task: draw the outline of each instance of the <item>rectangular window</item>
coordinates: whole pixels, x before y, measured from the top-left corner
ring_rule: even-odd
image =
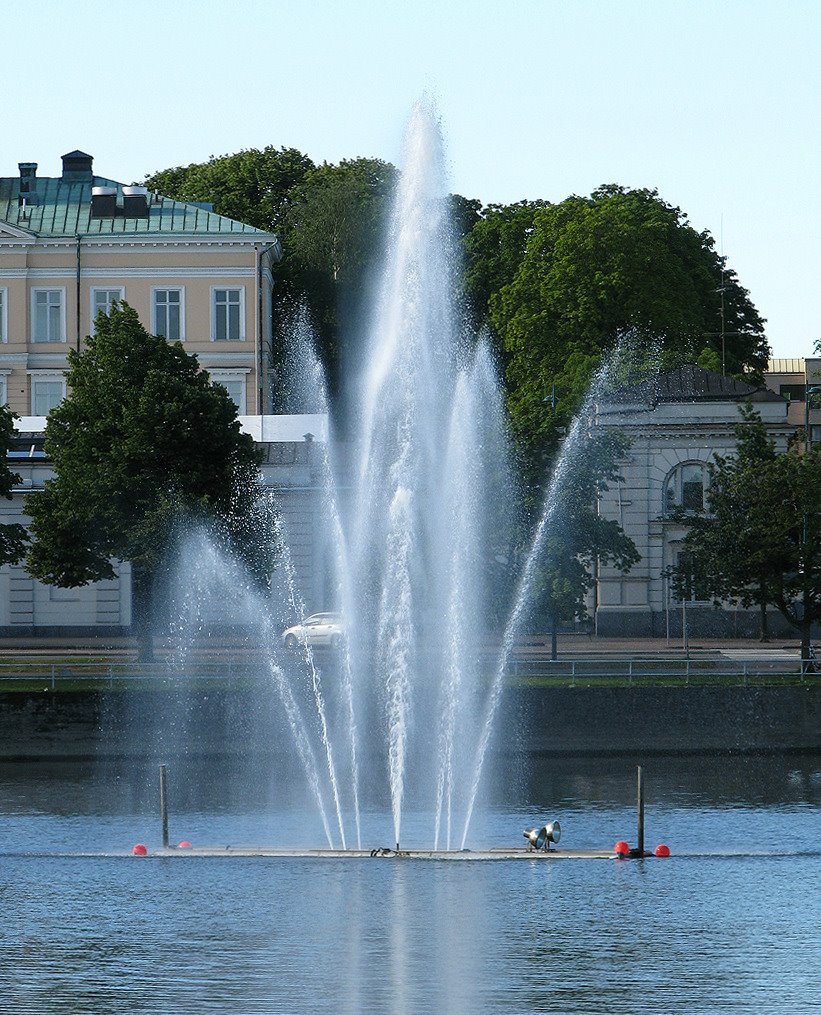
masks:
[[[238,415],[245,415],[245,400],[246,381],[244,376],[229,375],[229,374],[220,375],[219,373],[209,372],[213,383],[218,384],[225,388],[229,396],[234,403],[236,407]]]
[[[4,288],[0,288],[0,342],[8,342],[7,319],[8,290]]]
[[[32,290],[32,342],[45,343],[60,342],[65,341],[65,289],[44,289],[37,288]]]
[[[169,341],[184,341],[184,301],[182,289],[152,289],[153,303],[153,327],[155,335],[165,338]]]
[[[122,303],[124,299],[124,290],[121,286],[116,288],[91,288],[91,327],[93,332],[98,314],[101,312],[107,315],[109,314],[114,303],[117,302]]]
[[[32,378],[32,415],[37,416],[47,416],[52,409],[59,405],[65,396],[65,381],[56,378],[42,379]]]
[[[213,288],[213,309],[212,338],[216,341],[240,341],[244,339],[243,316],[243,300],[244,290],[240,288]]]
[[[0,405],[8,405],[7,388],[7,376],[3,375],[0,378]]]

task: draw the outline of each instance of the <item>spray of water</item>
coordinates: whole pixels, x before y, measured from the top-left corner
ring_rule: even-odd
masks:
[[[465,845],[482,775],[486,753],[492,732],[511,652],[521,633],[522,623],[533,594],[533,585],[548,537],[556,520],[559,492],[577,461],[595,404],[604,389],[609,386],[610,380],[621,359],[618,346],[613,355],[604,359],[595,374],[582,405],[567,433],[547,488],[542,511],[525,564],[519,579],[511,613],[504,632],[500,651],[477,746],[473,768],[474,774],[468,797],[461,842],[461,848]]]

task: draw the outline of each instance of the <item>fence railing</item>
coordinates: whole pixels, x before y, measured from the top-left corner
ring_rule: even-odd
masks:
[[[513,655],[508,664],[505,677],[513,684],[537,683],[569,687],[605,685],[624,686],[724,684],[728,685],[773,684],[801,681],[821,682],[821,675],[794,657],[782,660],[738,660],[722,657],[704,659],[620,657],[564,658],[554,661],[544,658]],[[183,667],[171,665],[162,658],[150,664],[127,661],[96,662],[54,661],[0,661],[0,688],[12,689],[23,686],[38,691],[115,687],[145,684],[168,685],[191,681],[239,686],[266,681],[267,668],[261,660],[228,657],[223,659],[189,660]],[[319,662],[331,680],[337,667],[335,657],[329,654]],[[493,663],[489,656],[487,664],[481,666],[483,680],[492,678]],[[301,666],[300,657],[293,657],[285,663],[295,674]]]

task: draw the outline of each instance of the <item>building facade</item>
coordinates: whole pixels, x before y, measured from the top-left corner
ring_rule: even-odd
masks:
[[[327,584],[330,534],[324,519],[325,443],[328,438],[325,415],[266,416],[239,417],[242,431],[250,433],[262,454],[261,473],[264,486],[273,492],[282,529],[289,546],[297,586],[309,612],[327,608],[329,591]],[[32,577],[22,564],[0,566],[0,637],[11,638],[92,636],[109,637],[130,634],[132,621],[131,564],[115,563],[115,578],[68,589],[43,584]],[[41,490],[54,471],[43,450],[44,419],[28,417],[20,419],[7,465],[20,477],[10,502],[0,497],[0,524],[27,523],[25,496]],[[209,619],[218,626],[220,618],[216,615]]]
[[[626,574],[602,566],[597,584],[596,627],[599,635],[632,636],[681,636],[686,624],[690,633],[705,636],[744,637],[757,635],[759,611],[718,610],[709,602],[675,600],[664,572],[677,563],[686,529],[672,515],[679,509],[698,511],[704,506],[709,464],[716,453],[724,455],[733,453],[740,405],[749,400],[761,416],[780,451],[785,450],[796,429],[788,419],[786,399],[766,388],[758,388],[694,366],[686,366],[634,387],[624,389],[596,407],[595,425],[618,428],[633,442],[620,469],[622,483],[614,483],[602,497],[599,508],[604,517],[618,520],[641,554],[641,560]],[[772,613],[773,633],[784,627],[779,614]]]
[[[269,373],[273,278],[272,265],[281,255],[278,237],[214,213],[208,205],[175,201],[137,186],[129,186],[94,175],[92,157],[77,150],[63,156],[60,177],[39,177],[36,163],[19,163],[19,177],[0,178],[0,400],[21,416],[44,417],[64,396],[68,348],[81,349],[99,311],[107,311],[115,300],[129,302],[148,331],[182,343],[218,383],[224,384],[243,415],[269,412]]]

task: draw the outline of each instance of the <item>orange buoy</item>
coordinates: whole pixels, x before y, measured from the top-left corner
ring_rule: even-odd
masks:
[[[670,857],[670,849],[667,845],[662,843],[657,846],[653,854],[657,857]]]
[[[178,843],[178,849],[190,849],[192,845],[189,841],[183,840]]]
[[[147,855],[147,848],[143,843],[138,843],[133,846],[132,851],[132,855],[139,856],[143,856]]]
[[[629,852],[629,845],[625,840],[620,840],[615,843],[613,848],[614,852],[619,856],[626,856]]]

